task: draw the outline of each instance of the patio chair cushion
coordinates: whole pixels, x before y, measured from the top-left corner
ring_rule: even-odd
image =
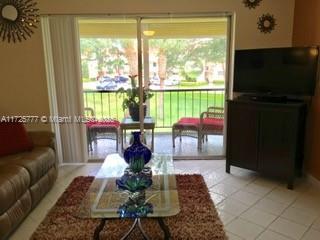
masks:
[[[199,118],[187,117],[183,117],[182,119],[181,117],[177,123],[181,125],[191,125],[198,126],[200,124],[200,120]]]
[[[101,121],[97,120],[98,121],[91,121],[85,124],[89,128],[118,128],[120,126],[120,122],[116,120]]]
[[[224,124],[224,120],[223,119],[215,118],[204,118],[203,121],[203,129],[206,130],[210,130],[223,131]]]

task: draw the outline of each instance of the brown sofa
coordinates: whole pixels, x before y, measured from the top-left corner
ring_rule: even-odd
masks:
[[[32,140],[34,147],[31,151],[22,152],[2,157],[0,157],[0,239],[6,239],[38,203],[52,187],[57,177],[58,169],[54,147],[54,133],[42,131],[40,132],[28,132],[29,136]]]

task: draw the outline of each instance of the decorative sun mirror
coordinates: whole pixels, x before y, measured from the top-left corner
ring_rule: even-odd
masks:
[[[258,29],[263,33],[271,33],[275,28],[276,24],[276,20],[273,15],[269,14],[263,14],[259,19],[257,25],[258,23]]]
[[[38,27],[37,26],[39,15],[36,13],[40,10],[36,8],[37,3],[32,0],[0,0],[0,38],[3,41],[14,42],[25,40],[29,37],[34,33],[33,29]]]
[[[253,9],[257,7],[258,5],[259,7],[259,5],[262,0],[243,0],[243,2],[247,8],[248,7],[249,9]]]

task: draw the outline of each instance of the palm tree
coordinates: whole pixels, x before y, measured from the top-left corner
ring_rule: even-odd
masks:
[[[158,50],[158,75],[160,79],[160,87],[163,88],[165,79],[167,78],[167,62],[166,49],[165,49],[160,46]]]
[[[167,40],[160,40],[156,42],[160,44],[157,46],[158,50],[158,75],[160,79],[160,87],[162,90],[164,86],[164,82],[167,76],[167,65],[166,46],[165,41]],[[164,93],[162,92],[160,92],[159,106],[163,106],[164,102]],[[160,107],[159,110],[159,116],[164,116],[163,111],[163,107]]]
[[[129,68],[129,75],[133,76],[138,74],[138,65],[137,50],[134,43],[135,41],[131,39],[122,39],[124,50],[124,54],[128,62]]]

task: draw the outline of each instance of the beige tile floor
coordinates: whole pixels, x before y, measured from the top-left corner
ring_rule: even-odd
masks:
[[[211,195],[226,229],[228,235],[231,240],[238,239],[283,240],[297,239],[310,240],[320,240],[320,189],[304,180],[297,181],[295,191],[287,190],[285,183],[261,177],[253,172],[237,168],[232,168],[230,175],[225,173],[225,161],[189,161],[176,161],[175,164],[176,173],[189,174],[195,173],[202,174],[205,179]],[[15,240],[21,240],[28,239],[64,190],[76,176],[94,175],[98,171],[100,164],[91,164],[82,165],[67,165],[61,166],[57,182],[53,188],[25,220],[10,239]]]

